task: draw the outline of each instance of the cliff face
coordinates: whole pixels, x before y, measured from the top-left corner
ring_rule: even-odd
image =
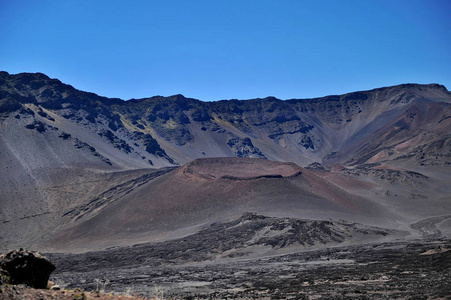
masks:
[[[0,74],[0,110],[4,119],[13,116],[17,124],[23,126],[33,133],[60,136],[59,144],[73,143],[75,149],[84,149],[98,165],[107,168],[129,168],[183,164],[195,158],[229,156],[266,158],[281,161],[292,161],[304,166],[313,162],[328,163],[365,163],[381,151],[393,152],[394,147],[418,135],[428,135],[416,144],[433,143],[447,151],[451,97],[445,87],[436,84],[426,85],[408,84],[343,95],[311,99],[295,99],[283,101],[272,97],[242,101],[238,100],[229,100],[214,102],[203,102],[178,95],[167,97],[158,96],[144,99],[126,101],[101,97],[94,94],[80,91],[40,73],[11,75],[4,72]],[[80,151],[73,150],[71,156],[78,156]],[[83,143],[96,149],[91,149]]]

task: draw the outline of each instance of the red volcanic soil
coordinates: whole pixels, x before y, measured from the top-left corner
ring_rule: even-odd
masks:
[[[214,158],[196,160],[150,181],[138,187],[119,199],[100,208],[96,208],[79,218],[75,216],[72,224],[54,236],[52,243],[56,250],[95,249],[135,242],[143,242],[158,239],[166,239],[195,232],[199,227],[250,212],[281,216],[320,219],[336,218],[343,219],[374,214],[378,210],[368,201],[353,195],[311,172],[300,167],[293,163],[283,163],[260,159],[238,158]]]
[[[231,177],[239,179],[264,177],[267,176],[277,176],[288,177],[300,174],[304,169],[294,163],[286,162],[278,162],[262,159],[242,158],[238,159],[231,157],[225,158],[210,158],[198,159],[186,165],[185,169],[187,173],[203,175],[212,178]]]
[[[325,172],[317,171],[313,173],[325,179],[329,182],[334,184],[342,188],[347,191],[358,191],[365,190],[369,191],[370,190],[377,189],[379,186],[372,182],[357,179],[353,177],[336,172]]]

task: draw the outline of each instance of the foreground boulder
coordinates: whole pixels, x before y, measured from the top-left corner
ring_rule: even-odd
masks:
[[[5,283],[16,284],[25,284],[31,287],[43,289],[47,287],[47,284],[50,274],[54,271],[55,267],[48,259],[38,253],[21,249],[10,251],[9,253],[0,256],[0,271],[4,279]]]

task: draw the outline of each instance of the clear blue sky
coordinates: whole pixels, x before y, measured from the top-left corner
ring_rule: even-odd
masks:
[[[405,83],[441,83],[451,90],[451,0],[445,0],[336,0],[332,1],[312,0],[221,0],[157,0],[118,1],[48,0],[0,0],[0,69],[10,73],[29,72],[41,72],[70,84],[79,89],[96,93],[105,96],[125,99],[178,94],[207,101],[233,98],[242,99],[271,96],[283,99],[316,97]]]

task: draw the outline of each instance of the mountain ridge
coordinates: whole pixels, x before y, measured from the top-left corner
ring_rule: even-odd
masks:
[[[161,205],[152,195],[182,204],[186,192],[191,192],[192,202],[186,202],[193,215],[182,216],[177,207],[169,211],[179,222],[160,231],[183,230],[230,216],[226,204],[218,200],[240,202],[235,215],[246,213],[249,204],[256,205],[255,212],[267,214],[273,210],[283,217],[293,213],[288,207],[296,207],[296,213],[290,217],[319,218],[319,210],[327,211],[322,217],[337,217],[347,202],[370,212],[369,219],[360,214],[360,219],[375,225],[385,222],[389,216],[395,216],[401,221],[388,223],[396,229],[400,225],[404,231],[409,222],[432,216],[449,207],[449,167],[451,163],[451,95],[444,86],[436,84],[423,85],[409,84],[317,98],[282,100],[272,97],[244,100],[227,100],[205,102],[180,95],[127,100],[102,97],[93,93],[83,92],[41,73],[24,73],[15,75],[0,71],[0,157],[2,164],[0,176],[1,207],[0,211],[1,247],[7,248],[13,245],[44,245],[53,235],[61,237],[72,229],[75,246],[83,242],[89,220],[99,220],[96,232],[104,234],[102,228],[113,214],[122,220],[105,245],[115,239],[119,241],[128,234],[119,227],[127,222],[137,227],[135,238],[147,241],[161,233],[148,231],[149,225],[126,221],[125,202],[138,211],[136,219],[145,221],[148,215],[157,219],[168,211],[155,212],[137,209],[139,203]],[[288,163],[302,167],[298,176],[286,177],[280,171],[241,178],[232,172],[222,174],[224,178],[211,181],[192,177],[191,185],[180,171],[203,159],[207,159],[209,168],[222,168],[220,159],[239,157],[235,168],[247,168],[246,159],[261,159],[258,166],[275,163],[280,168]],[[219,188],[235,186],[235,198],[210,188],[209,184]],[[258,199],[251,199],[245,188],[268,189],[269,194],[256,193]],[[164,192],[178,185],[187,186],[171,199]],[[290,199],[278,211],[273,201],[277,199]],[[180,167],[160,176],[161,168]],[[211,217],[201,215],[203,206],[211,210]],[[222,209],[216,212],[212,207],[216,200]],[[83,218],[69,218],[71,210]],[[346,213],[347,218],[352,221],[352,213]],[[310,187],[304,180],[311,178]]]
[[[96,133],[111,143],[115,148],[132,153],[133,144],[139,143],[144,153],[145,158],[163,166],[184,163],[199,157],[231,156],[258,157],[284,161],[293,161],[302,165],[314,162],[321,162],[334,152],[338,152],[340,143],[345,143],[359,134],[365,125],[382,114],[386,117],[389,112],[397,108],[401,109],[415,100],[428,102],[451,103],[451,96],[444,86],[436,84],[423,85],[407,84],[358,92],[315,98],[282,100],[272,97],[243,100],[223,100],[212,102],[206,102],[178,95],[166,97],[156,96],[148,98],[126,100],[102,97],[92,93],[83,92],[40,73],[23,73],[12,76],[3,71],[0,76],[0,84],[2,92],[0,103],[0,111],[11,113],[21,109],[25,113],[32,111],[46,118],[49,114],[45,110],[87,127],[97,126]],[[43,126],[30,124],[26,126],[39,128],[43,131]],[[261,147],[268,148],[261,152]],[[210,153],[204,150],[210,148]]]
[[[445,92],[450,93],[445,86],[438,83],[430,83],[426,84],[414,83],[404,83],[358,91],[350,92],[342,94],[337,94],[306,98],[293,98],[281,99],[274,96],[269,96],[262,98],[240,99],[233,98],[231,99],[224,99],[209,101],[205,101],[193,98],[186,97],[182,94],[176,94],[168,96],[155,95],[150,97],[136,98],[124,99],[113,97],[114,98],[99,95],[95,93],[81,90],[78,89],[69,84],[63,82],[56,78],[52,78],[43,73],[37,72],[24,72],[12,74],[6,71],[0,71],[0,79],[4,79],[8,77],[14,77],[18,78],[25,77],[33,77],[45,81],[50,81],[57,84],[61,84],[67,87],[67,88],[75,90],[79,92],[97,96],[98,98],[107,99],[111,101],[134,101],[132,102],[155,98],[182,98],[195,100],[203,102],[233,101],[246,101],[271,100],[271,99],[284,101],[313,100],[317,100],[325,98],[333,98],[339,96],[346,96],[350,99],[356,96],[353,94],[382,91],[388,89],[422,87],[428,87],[441,90]]]

